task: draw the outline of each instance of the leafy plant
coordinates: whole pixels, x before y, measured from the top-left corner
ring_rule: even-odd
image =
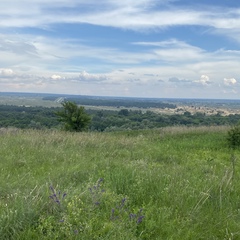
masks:
[[[235,148],[240,147],[240,123],[239,123],[233,127],[228,131],[228,135],[227,140],[230,147]]]
[[[56,115],[59,117],[59,121],[64,123],[64,129],[68,131],[71,131],[80,132],[88,128],[89,124],[90,124],[91,120],[90,116],[85,112],[85,108],[83,106],[79,106],[75,103],[73,102],[67,101],[62,103],[63,109],[64,110],[56,112]]]

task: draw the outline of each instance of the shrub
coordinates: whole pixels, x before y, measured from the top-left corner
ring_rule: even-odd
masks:
[[[228,135],[227,140],[230,147],[235,148],[240,147],[240,123],[239,123],[233,127],[228,131]]]

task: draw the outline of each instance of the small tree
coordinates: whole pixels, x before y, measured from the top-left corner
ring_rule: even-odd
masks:
[[[87,129],[91,121],[91,119],[89,115],[85,112],[85,108],[82,106],[77,106],[77,104],[73,102],[69,101],[67,101],[62,103],[63,109],[64,110],[56,112],[56,114],[59,118],[59,121],[63,123],[64,123],[64,129],[67,131],[71,131],[80,132]]]
[[[233,127],[228,131],[228,135],[227,140],[230,147],[235,148],[240,147],[240,123],[239,123]]]

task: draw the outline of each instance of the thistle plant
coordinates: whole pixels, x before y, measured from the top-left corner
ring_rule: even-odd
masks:
[[[58,191],[58,192],[54,189],[52,185],[51,184],[50,189],[52,193],[53,194],[48,197],[54,201],[52,202],[58,203],[56,204],[60,205],[62,201],[63,201],[67,194],[65,193],[61,194],[61,191]]]
[[[102,189],[102,185],[104,180],[103,178],[100,178],[94,186],[89,188],[89,190],[90,192],[93,205],[98,206],[100,203],[102,195],[105,191],[106,190]]]
[[[128,213],[130,212],[126,205],[127,199],[128,198],[124,198],[120,201],[122,202],[114,208],[111,209],[111,213],[110,220],[114,221],[115,220],[127,221],[129,220],[132,222],[136,222],[134,223],[138,224],[142,223],[144,217],[145,217],[142,212],[143,212],[143,209],[140,209],[136,214],[134,213]]]

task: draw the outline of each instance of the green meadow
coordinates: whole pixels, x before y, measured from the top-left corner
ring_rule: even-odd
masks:
[[[240,151],[229,149],[226,140],[228,127],[201,127],[197,128],[177,127],[151,130],[100,133],[96,132],[74,133],[46,130],[47,131],[29,130],[1,129],[0,134],[0,233],[1,239],[40,239],[81,239],[85,240],[103,239],[132,240],[136,239],[191,240],[240,239],[240,166],[239,161]]]

